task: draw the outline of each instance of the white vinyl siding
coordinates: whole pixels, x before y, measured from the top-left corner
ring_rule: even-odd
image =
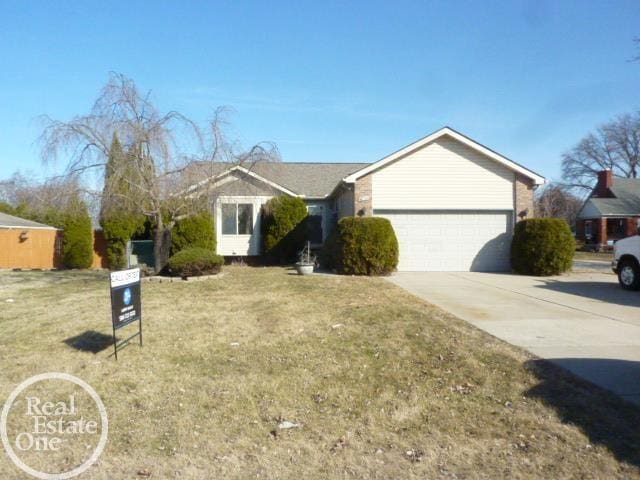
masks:
[[[464,210],[468,209],[507,210],[514,210],[514,173],[503,165],[451,138],[443,137],[372,173],[372,209],[397,209]]]
[[[261,247],[260,228],[261,206],[273,197],[267,196],[221,196],[216,199],[215,211],[217,246],[217,253],[226,256],[250,256],[259,255]],[[222,221],[222,204],[251,204],[253,208],[252,217],[253,233],[249,235],[231,234],[227,235],[223,234]]]
[[[432,211],[413,212],[393,211],[374,211],[374,215],[388,218],[391,222],[399,242],[399,271],[506,271],[510,269],[510,247],[512,235],[512,212],[462,211],[454,212]]]

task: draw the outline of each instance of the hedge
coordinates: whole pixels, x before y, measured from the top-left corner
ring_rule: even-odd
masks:
[[[0,201],[0,211],[1,213],[5,213],[11,215],[16,215],[16,208],[7,202],[3,201]]]
[[[521,274],[543,276],[559,274],[571,269],[575,248],[575,241],[568,225],[565,220],[556,218],[533,218],[523,220],[517,223],[515,229],[511,247],[511,261],[514,271]]]
[[[101,224],[107,245],[106,251],[108,262],[110,269],[115,270],[125,268],[127,264],[126,251],[127,244],[134,236],[143,233],[146,227],[145,218],[146,217],[139,215],[122,211],[120,212],[113,212],[107,217],[101,219]]]
[[[170,275],[183,277],[198,276],[219,273],[224,262],[223,257],[218,255],[213,251],[208,249],[197,247],[183,249],[168,259],[167,270]]]
[[[321,258],[322,263],[339,273],[357,275],[388,275],[397,268],[399,253],[397,238],[389,220],[378,217],[344,217],[338,223],[336,227],[325,243]]]
[[[171,235],[171,254],[173,255],[185,249],[197,247],[215,251],[216,247],[216,240],[214,222],[212,215],[207,211],[177,221],[172,230]]]
[[[263,247],[266,259],[272,262],[287,262],[293,260],[303,247],[308,235],[306,221],[308,214],[306,205],[302,199],[295,197],[279,196],[271,199],[263,206],[262,219]]]
[[[64,225],[62,259],[63,265],[68,268],[91,268],[93,261],[93,234],[92,223],[86,205],[82,202],[78,201],[64,216]]]

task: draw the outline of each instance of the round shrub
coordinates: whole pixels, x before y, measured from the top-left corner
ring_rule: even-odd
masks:
[[[565,220],[556,218],[533,218],[520,221],[516,225],[511,247],[511,261],[513,269],[519,274],[543,276],[559,274],[571,269],[575,248],[575,241],[568,225]]]
[[[214,274],[219,273],[224,262],[224,258],[213,251],[208,249],[197,247],[183,249],[169,258],[167,266],[168,273],[173,276],[187,277]]]
[[[271,199],[264,205],[262,218],[263,244],[265,256],[270,261],[288,262],[292,260],[303,247],[307,237],[307,228],[305,220],[308,214],[306,205],[302,199],[295,197],[279,196]]]
[[[397,238],[389,220],[378,217],[344,217],[338,223],[336,227],[325,243],[322,258],[325,265],[343,274],[362,275],[388,275],[397,268],[399,253]]]
[[[207,211],[194,215],[190,216],[176,222],[171,233],[171,255],[175,254],[187,248],[192,248],[197,247],[215,251],[216,247],[216,240],[214,222],[212,215]]]
[[[68,268],[91,268],[93,261],[93,236],[91,219],[86,206],[83,202],[78,202],[71,207],[69,212],[64,215],[64,225],[62,259],[63,265]]]

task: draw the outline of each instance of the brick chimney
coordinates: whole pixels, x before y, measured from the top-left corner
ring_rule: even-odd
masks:
[[[610,197],[611,195],[609,190],[613,183],[613,179],[612,170],[604,170],[599,172],[598,171],[598,176],[594,194],[595,197]]]

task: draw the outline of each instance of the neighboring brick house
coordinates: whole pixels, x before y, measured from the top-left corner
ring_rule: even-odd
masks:
[[[545,182],[543,177],[446,126],[374,163],[299,163],[279,162],[232,166],[220,164],[193,188],[197,189],[206,184],[216,193],[211,200],[216,223],[218,253],[228,256],[260,255],[260,209],[266,201],[276,195],[300,196],[307,203],[310,215],[317,219],[315,244],[321,244],[340,217],[353,215],[386,217],[391,221],[399,241],[400,253],[399,270],[430,271],[501,271],[510,269],[509,255],[511,238],[516,220],[533,215],[533,194],[536,186]]]
[[[634,179],[614,177],[611,170],[605,170],[598,173],[597,184],[577,215],[576,228],[576,238],[584,242],[587,246],[597,250],[611,247],[617,240],[637,234],[640,216],[640,179]]]

